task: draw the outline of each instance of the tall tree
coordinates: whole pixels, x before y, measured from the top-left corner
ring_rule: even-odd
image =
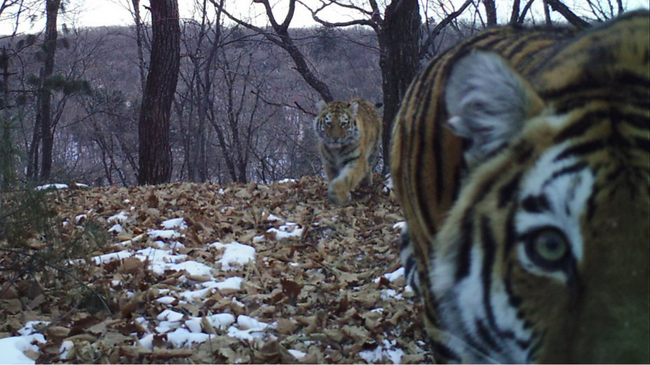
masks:
[[[42,46],[43,64],[40,73],[40,86],[38,91],[37,104],[38,106],[36,120],[34,144],[38,147],[38,140],[42,140],[41,153],[41,162],[40,179],[44,181],[50,178],[52,163],[52,158],[54,137],[53,133],[51,115],[51,85],[47,85],[54,72],[56,48],[57,48],[57,23],[58,15],[61,4],[61,0],[46,0],[46,26],[43,47]],[[36,172],[34,170],[32,178],[36,176]],[[37,164],[37,160],[35,160],[35,167]],[[34,153],[37,154],[37,148]]]
[[[139,185],[164,183],[170,181],[172,172],[172,160],[170,140],[170,114],[177,83],[180,65],[180,30],[178,4],[177,0],[151,0],[152,26],[152,47],[149,66],[149,70],[140,111],[139,124],[139,164],[138,181]]]
[[[384,127],[382,141],[384,156],[384,173],[388,167],[387,161],[393,120],[398,110],[401,101],[408,87],[418,71],[419,61],[419,47],[421,19],[417,0],[394,0],[385,8],[384,23],[378,35],[380,47],[384,49],[380,56],[380,67],[382,71],[384,101],[383,118]]]

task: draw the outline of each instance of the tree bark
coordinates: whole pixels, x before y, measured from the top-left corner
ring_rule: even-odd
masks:
[[[145,66],[143,50],[143,25],[141,20],[140,11],[140,0],[131,0],[134,10],[133,15],[136,34],[136,40],[138,56],[139,72],[141,87],[143,91],[146,86],[146,81]]]
[[[417,0],[394,0],[386,7],[383,27],[379,35],[380,49],[384,50],[380,55],[380,66],[383,75],[382,82],[384,107],[383,112],[383,131],[382,142],[384,165],[384,173],[387,169],[389,164],[388,153],[390,149],[390,138],[392,131],[392,123],[400,104],[408,87],[418,71],[419,59],[419,34],[421,23],[421,19]]]
[[[496,26],[497,24],[497,14],[495,0],[483,0],[483,2],[486,12],[487,22],[487,26],[489,27]]]
[[[569,7],[568,7],[559,0],[546,0],[545,2],[550,6],[552,10],[559,12],[568,22],[577,28],[582,29],[590,28],[590,24],[581,18],[571,11]]]
[[[172,160],[170,140],[170,119],[171,109],[178,78],[180,63],[180,30],[178,5],[177,0],[151,0],[152,26],[153,37],[150,64],[140,112],[139,125],[139,166],[138,181],[139,185],[164,183],[171,181],[172,167]]]
[[[52,165],[53,141],[54,137],[53,132],[51,116],[51,90],[46,84],[47,80],[53,75],[54,71],[55,57],[57,42],[57,21],[61,0],[46,0],[46,22],[45,37],[43,46],[44,58],[44,64],[40,74],[41,87],[38,93],[38,102],[40,118],[40,124],[42,145],[41,150],[42,154],[41,163],[41,173],[40,177],[43,182],[50,178]]]

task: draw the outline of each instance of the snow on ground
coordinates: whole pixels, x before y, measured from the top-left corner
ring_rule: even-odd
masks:
[[[383,277],[390,281],[390,282],[394,282],[400,278],[404,277],[405,273],[405,268],[401,267],[393,272],[384,274]],[[373,282],[378,283],[380,282],[380,278],[376,278]]]
[[[232,243],[223,245],[225,250],[221,259],[216,262],[220,263],[222,269],[228,271],[235,270],[239,267],[248,263],[251,262],[251,263],[255,261],[255,248],[250,246],[241,244],[237,242],[232,242]]]
[[[121,212],[119,213],[111,216],[106,220],[110,223],[116,222],[118,223],[122,223],[127,221],[128,217],[125,212]]]
[[[194,344],[206,342],[214,336],[207,333],[205,325],[224,331],[230,337],[247,342],[262,338],[274,338],[277,322],[265,323],[253,317],[228,313],[207,314],[202,317],[194,317],[184,311],[175,310],[175,306],[186,303],[192,303],[208,297],[219,291],[238,291],[243,288],[244,278],[236,276],[223,277],[223,272],[236,271],[255,263],[256,251],[254,247],[236,242],[227,243],[213,242],[205,247],[220,250],[221,258],[215,262],[205,263],[190,259],[187,255],[169,247],[184,248],[183,242],[185,235],[180,232],[188,228],[185,219],[179,217],[165,220],[159,225],[162,229],[151,228],[131,239],[120,243],[121,247],[130,247],[132,242],[150,239],[153,246],[142,249],[128,248],[120,251],[93,257],[92,261],[97,265],[103,265],[116,260],[135,258],[147,264],[147,268],[159,276],[171,271],[187,273],[178,280],[181,285],[173,289],[159,291],[161,296],[154,300],[163,308],[155,318],[138,318],[139,322],[147,329],[147,333],[140,335],[139,342],[144,347],[152,351],[154,336],[165,333],[167,341],[176,348],[186,348]],[[0,363],[35,363],[22,353],[29,350],[39,352],[36,342],[46,342],[42,334],[33,334],[35,323],[29,322],[19,336],[0,339]],[[302,237],[304,226],[290,222],[269,212],[264,220],[276,226],[268,229],[266,234],[252,238],[254,243],[267,240],[282,240]],[[399,363],[404,353],[394,341],[385,340],[373,350],[359,352],[359,356],[368,363],[386,362]],[[107,231],[119,234],[129,227],[130,219],[126,212],[122,211],[110,216],[107,221],[113,225]],[[381,289],[381,299],[391,298],[401,299],[403,295],[392,289]],[[401,268],[391,273],[387,273],[382,276],[392,282],[404,276],[405,269]],[[66,359],[67,354],[75,345],[70,341],[63,341],[60,348],[61,359]],[[289,353],[299,360],[307,356],[305,352],[289,349]],[[245,306],[230,292],[226,293],[235,305]],[[45,185],[36,189],[63,188],[57,184],[53,186]],[[88,217],[84,214],[76,217],[76,224]],[[288,179],[278,183],[292,183],[296,180]],[[403,222],[399,222],[393,228],[402,228]],[[218,193],[222,195],[226,192],[221,188]],[[124,204],[131,203],[125,198]],[[382,307],[375,310],[381,313]]]
[[[361,351],[359,355],[362,359],[369,363],[386,363],[387,358],[394,364],[399,364],[404,353],[403,350],[396,347],[396,341],[392,341],[384,340],[382,345],[377,346],[374,350]]]
[[[37,321],[30,321],[21,329],[17,331],[22,335],[0,339],[0,363],[7,364],[34,364],[35,361],[26,356],[25,352],[30,351],[36,353],[40,350],[36,343],[45,343],[46,341],[43,335],[35,332],[35,326],[41,324],[47,324],[47,322]]]
[[[165,221],[161,223],[161,226],[166,229],[176,229],[183,230],[187,229],[187,225],[184,219],[182,218],[173,218],[175,219],[170,219]]]
[[[47,184],[36,187],[35,190],[39,191],[43,190],[54,189],[54,190],[61,189],[67,189],[69,188],[68,185],[64,184],[56,183],[54,184]]]
[[[304,229],[297,224],[290,222],[286,222],[286,224],[281,226],[278,228],[271,228],[267,230],[267,232],[273,234],[276,240],[280,240],[287,239],[293,237],[301,237],[302,233],[303,233]]]

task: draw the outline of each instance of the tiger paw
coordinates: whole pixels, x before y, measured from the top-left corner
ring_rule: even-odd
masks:
[[[342,204],[346,203],[350,201],[351,197],[350,193],[345,191],[334,188],[331,184],[328,190],[328,197],[333,203],[338,204]]]

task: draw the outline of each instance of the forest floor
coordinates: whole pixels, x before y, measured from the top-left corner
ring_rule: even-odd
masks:
[[[87,237],[74,259],[67,259],[63,265],[36,265],[28,254],[0,253],[1,267],[16,265],[42,267],[41,272],[0,272],[0,352],[18,349],[26,358],[41,363],[428,363],[433,361],[425,343],[420,306],[405,284],[399,258],[399,236],[402,218],[398,205],[391,199],[383,182],[354,194],[351,204],[336,207],[326,199],[327,183],[321,178],[306,178],[269,184],[226,185],[178,183],[153,187],[64,189],[49,193],[59,224],[57,232],[64,246],[75,237]],[[29,253],[53,248],[37,234],[27,242]]]

